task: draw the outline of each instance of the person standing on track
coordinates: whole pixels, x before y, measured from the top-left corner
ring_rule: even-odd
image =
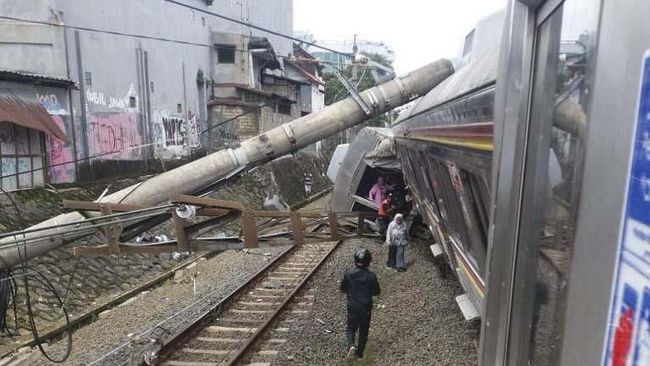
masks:
[[[392,214],[394,213],[394,208],[392,202],[392,198],[393,198],[392,194],[388,194],[388,196],[383,200],[379,206],[377,213],[377,224],[380,235],[385,236],[387,227],[390,222]]]
[[[406,269],[404,254],[405,248],[408,243],[408,235],[405,222],[402,214],[396,214],[394,220],[389,225],[386,232],[386,243],[388,244],[389,250],[387,263],[387,267],[395,267],[397,271],[404,272]]]
[[[340,286],[341,291],[347,294],[347,325],[346,329],[347,353],[347,358],[350,359],[354,357],[363,358],[370,325],[373,304],[372,297],[380,294],[380,288],[376,274],[368,269],[372,258],[371,252],[365,248],[359,248],[355,251],[354,258],[355,268],[347,271],[344,276]],[[359,333],[357,346],[355,348],[355,340],[357,329]]]

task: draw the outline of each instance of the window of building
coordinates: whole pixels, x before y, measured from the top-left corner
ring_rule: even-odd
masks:
[[[282,114],[289,115],[291,114],[291,102],[289,101],[283,101],[285,100],[278,102],[277,107],[277,112]]]
[[[91,72],[86,71],[85,73],[84,71],[84,81],[86,86],[92,86],[92,76]]]
[[[151,93],[154,93],[154,83],[152,80],[150,83],[150,89]]]
[[[136,98],[134,96],[130,96],[129,99],[129,107],[131,108],[135,108],[136,106]]]
[[[216,46],[218,61],[218,63],[225,63],[230,64],[235,63],[235,45],[229,45],[217,44]]]
[[[45,159],[43,145],[44,133],[33,129],[29,129],[9,122],[0,122],[0,160],[2,168],[0,180],[0,186],[5,190],[9,191],[43,186],[45,182],[44,170],[43,169]]]
[[[182,113],[182,105],[183,104],[179,103],[177,105],[177,113]]]

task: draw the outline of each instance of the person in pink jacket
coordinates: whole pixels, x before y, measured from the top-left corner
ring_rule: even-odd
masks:
[[[384,177],[379,176],[376,183],[372,187],[369,192],[368,198],[372,201],[378,204],[381,204],[383,200],[387,197],[387,192],[391,187],[385,183]]]

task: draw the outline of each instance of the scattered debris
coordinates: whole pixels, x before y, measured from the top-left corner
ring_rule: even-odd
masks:
[[[137,236],[135,242],[139,244],[144,243],[153,243],[164,242],[169,241],[169,238],[164,234],[159,235],[155,235],[149,231],[147,231]]]
[[[181,261],[189,257],[191,253],[187,252],[172,252],[171,255],[171,259],[175,260],[176,261]]]

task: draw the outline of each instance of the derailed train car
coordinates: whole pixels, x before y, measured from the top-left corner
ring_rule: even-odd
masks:
[[[471,45],[466,45],[466,55],[472,51],[474,58],[459,66],[455,73],[402,114],[393,127],[397,155],[402,165],[404,175],[417,210],[428,226],[437,243],[431,248],[435,255],[445,255],[468,295],[456,298],[467,319],[477,318],[483,307],[486,290],[485,278],[489,221],[490,191],[492,168],[492,152],[495,84],[498,55],[498,36],[501,32],[503,13],[497,13],[479,23],[471,33],[473,41],[482,40],[473,51]]]
[[[331,201],[331,207],[333,211],[342,212],[352,211],[357,212],[376,212],[378,205],[374,202],[368,199],[368,194],[372,187],[379,177],[383,177],[392,188],[395,193],[404,192],[404,183],[401,165],[395,154],[393,132],[387,128],[367,127],[361,130],[350,145],[344,159],[339,165]],[[410,211],[410,205],[405,201],[402,210],[406,212]],[[368,221],[368,225],[373,225],[373,221]],[[333,160],[330,165],[339,163]]]
[[[504,19],[504,12],[498,12],[478,22],[465,41],[464,52],[458,63],[456,72],[401,114],[390,130],[371,128],[364,129],[351,145],[337,177],[331,207],[336,211],[356,211],[373,210],[377,207],[367,199],[367,193],[378,176],[384,176],[409,190],[408,198],[434,237],[434,244],[430,247],[435,257],[444,256],[458,278],[466,293],[455,299],[467,320],[478,318],[485,311],[488,245],[494,140],[494,108],[500,40]],[[580,131],[584,130],[584,114],[576,104],[575,81],[580,79],[580,55],[571,47],[564,47],[562,55],[570,60],[565,64],[570,74],[557,101],[557,108],[554,125],[558,126],[552,146],[547,179],[549,188],[545,194],[547,199],[556,203],[546,208],[552,212],[567,211],[571,203],[571,190],[567,183],[574,175],[575,166],[569,152],[576,150]],[[373,166],[373,157],[388,143],[394,155],[385,157],[389,169]],[[547,263],[552,268],[561,266],[551,247],[543,249]],[[547,225],[564,225],[567,223],[550,220]],[[548,242],[553,242],[554,234],[550,229]]]
[[[414,104],[393,128],[393,137],[404,178],[419,214],[424,218],[467,293],[466,299],[481,317],[480,365],[650,365],[650,146],[650,22],[650,2],[602,0],[509,0],[504,20],[483,21],[468,35],[457,72]]]

